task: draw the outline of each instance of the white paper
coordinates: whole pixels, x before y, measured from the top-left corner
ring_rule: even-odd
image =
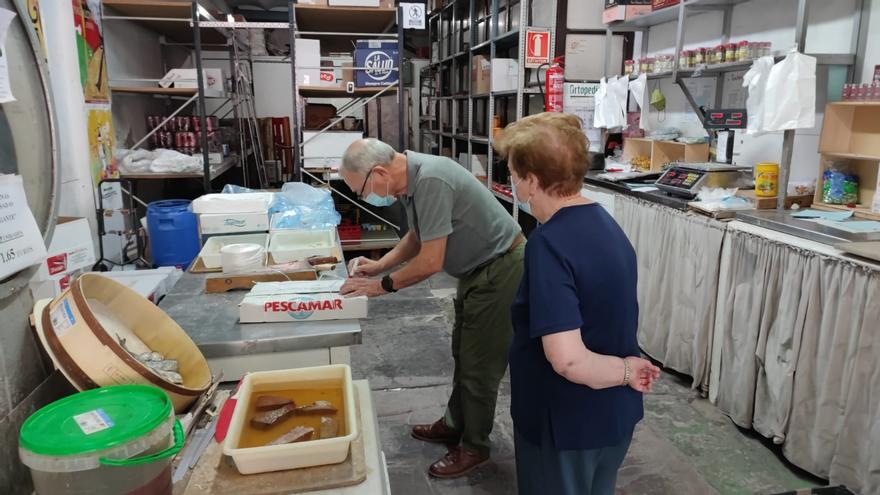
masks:
[[[42,262],[47,257],[47,251],[40,230],[27,203],[21,175],[0,175],[0,280],[18,272],[28,267]]]
[[[787,55],[785,59],[773,66],[768,76],[766,88],[762,130],[770,132],[795,129],[812,128],[815,124],[816,72],[817,59],[813,57],[793,51]]]
[[[425,29],[425,5],[422,3],[399,3],[403,13],[403,29]]]
[[[8,69],[8,64],[6,46],[6,39],[9,27],[12,21],[16,17],[16,13],[7,9],[0,8],[0,103],[5,103],[15,101],[11,88]]]
[[[599,152],[602,146],[602,131],[593,125],[595,118],[595,96],[598,92],[599,88],[599,83],[565,83],[564,90],[564,101],[563,106],[566,113],[570,113],[579,117],[582,121],[582,129],[590,142],[589,150],[593,152]]]
[[[724,131],[719,131],[716,135],[716,161],[719,162],[727,163],[731,157],[727,156],[729,141],[731,137],[731,133]]]

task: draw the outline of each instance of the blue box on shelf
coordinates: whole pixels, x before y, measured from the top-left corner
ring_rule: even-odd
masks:
[[[397,41],[368,40],[358,40],[354,51],[355,67],[365,67],[366,69],[355,71],[355,85],[359,88],[388,86],[398,82],[399,78],[398,64],[399,56]]]

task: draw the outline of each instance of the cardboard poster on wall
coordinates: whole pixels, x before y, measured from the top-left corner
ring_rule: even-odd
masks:
[[[86,102],[109,102],[109,89],[104,47],[99,15],[99,6],[98,2],[86,0],[73,0],[74,24],[76,35],[76,44],[79,60],[81,80]]]
[[[87,118],[87,128],[89,145],[90,165],[91,175],[96,186],[103,179],[119,177],[118,163],[113,153],[115,140],[112,125],[112,120],[110,106],[103,104],[94,104],[86,106]]]

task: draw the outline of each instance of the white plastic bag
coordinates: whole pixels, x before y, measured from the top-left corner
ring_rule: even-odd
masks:
[[[618,77],[612,81],[609,88],[612,99],[612,104],[610,108],[611,112],[609,115],[612,121],[605,120],[609,128],[623,128],[627,126],[626,113],[626,109],[629,81],[628,77]]]
[[[748,96],[746,104],[748,118],[746,135],[755,135],[763,133],[763,129],[765,105],[765,98],[768,78],[774,64],[774,58],[769,57],[762,57],[754,62],[748,72],[744,75],[742,86],[748,88]]]
[[[647,86],[647,74],[642,73],[634,80],[629,83],[629,90],[633,97],[641,112],[639,127],[644,130],[648,130],[647,124],[648,118],[648,108],[644,105]]]
[[[594,117],[593,128],[603,128],[607,127],[605,121],[605,112],[606,100],[608,89],[608,85],[606,80],[603,76],[600,80],[599,87],[594,97]]]
[[[763,130],[768,132],[793,129],[812,128],[815,124],[816,74],[816,58],[792,50],[785,59],[773,66],[769,74],[764,99]]]

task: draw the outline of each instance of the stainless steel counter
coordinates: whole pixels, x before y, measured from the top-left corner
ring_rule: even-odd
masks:
[[[196,274],[187,272],[158,305],[183,328],[209,360],[229,357],[344,347],[361,343],[361,328],[358,320],[335,320],[308,322],[243,324],[239,322],[239,305],[247,291],[234,291],[218,294],[207,294],[203,291],[207,274]],[[340,263],[334,275],[343,277],[347,274],[344,263]]]
[[[856,234],[825,226],[811,221],[791,217],[792,211],[781,212],[777,210],[750,210],[737,213],[736,219],[746,223],[827,244],[832,245],[850,242],[875,241],[880,239],[880,233],[864,234]]]

